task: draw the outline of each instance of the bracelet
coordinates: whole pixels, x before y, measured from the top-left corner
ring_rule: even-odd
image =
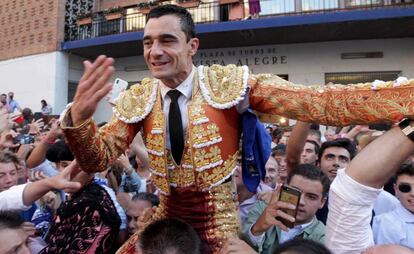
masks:
[[[398,125],[403,133],[413,142],[414,142],[414,129],[412,125],[411,125],[413,122],[414,121],[409,119],[405,119],[398,124]]]
[[[51,141],[46,138],[48,137],[45,137],[41,140],[45,143],[51,145],[55,144],[55,141]]]

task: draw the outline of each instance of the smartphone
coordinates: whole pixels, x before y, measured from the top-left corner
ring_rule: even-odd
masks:
[[[128,82],[119,78],[117,78],[114,82],[112,90],[110,93],[110,97],[108,101],[108,102],[112,104],[115,104],[115,101],[119,96],[122,92],[126,90],[128,86]]]
[[[14,140],[14,144],[31,144],[35,142],[35,139],[33,135],[25,134],[18,134]]]
[[[282,210],[286,213],[295,218],[297,213],[298,208],[301,196],[301,191],[298,189],[285,185],[284,184],[281,188],[279,199],[281,201],[292,204],[296,207],[295,210]],[[294,227],[294,223],[279,217],[276,217],[276,219],[282,222],[285,226],[289,228],[293,228]]]
[[[39,112],[35,112],[33,116],[35,121],[40,120],[38,119],[43,119],[44,117],[43,113]]]

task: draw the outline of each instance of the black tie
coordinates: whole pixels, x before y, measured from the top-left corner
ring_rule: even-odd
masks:
[[[184,143],[183,130],[181,114],[178,102],[178,98],[181,96],[181,92],[177,90],[170,90],[167,94],[171,99],[168,119],[169,123],[169,132],[171,148],[172,155],[176,163],[179,165],[180,163],[184,147]]]

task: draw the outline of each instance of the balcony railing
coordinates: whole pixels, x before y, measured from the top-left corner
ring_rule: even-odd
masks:
[[[395,7],[410,6],[414,6],[414,0],[261,0],[261,9],[260,18],[264,18],[285,15],[302,15],[316,12],[321,13],[343,10],[387,8]],[[119,19],[111,20],[106,20],[104,16],[99,14],[95,15],[95,19],[91,23],[81,25],[75,24],[66,26],[65,41],[83,40],[103,36],[131,32],[142,31],[145,25],[146,19],[146,15],[136,8],[130,8],[126,10],[126,15]],[[236,20],[242,20],[251,18],[248,12],[248,0],[241,0],[236,4],[231,4],[221,5],[215,0],[204,0],[198,7],[188,8],[193,17],[196,24],[226,22],[230,22]]]

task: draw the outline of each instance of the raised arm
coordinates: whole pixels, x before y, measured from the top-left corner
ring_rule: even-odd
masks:
[[[36,145],[30,154],[26,162],[28,168],[33,168],[39,165],[43,162],[44,162],[46,158],[46,154],[49,146],[49,144],[53,144],[56,140],[58,138],[64,135],[60,127],[60,123],[55,119],[51,119],[52,123],[51,129],[41,142]]]
[[[414,142],[409,139],[401,130],[399,127],[394,127],[383,135],[375,140],[363,149],[351,162],[349,166],[346,170],[347,175],[359,183],[374,188],[382,188],[385,183],[394,175],[398,168],[414,151]]]
[[[113,59],[105,56],[100,56],[92,63],[86,60],[84,63],[84,73],[79,83],[72,105],[64,115],[61,125],[70,147],[82,169],[87,172],[92,172],[103,171],[117,159],[128,146],[131,141],[140,127],[140,124],[127,124],[115,118],[108,124],[98,130],[96,125],[91,119],[98,105],[99,101],[105,97],[111,89],[112,85],[108,82],[114,72]]]
[[[297,121],[295,125],[292,130],[289,140],[288,140],[286,157],[287,163],[287,172],[289,176],[291,174],[290,173],[296,166],[300,164],[300,157],[306,142],[310,127],[310,124],[305,122]]]
[[[60,174],[56,176],[50,177],[31,183],[27,184],[23,192],[23,205],[30,206],[34,202],[39,199],[48,192],[52,190],[59,190],[61,189],[67,192],[72,193],[78,191],[81,187],[81,183],[75,182],[70,181],[71,175],[77,171],[77,163],[71,163],[68,167],[63,170]]]
[[[388,122],[392,123],[400,120],[405,117],[414,117],[414,79],[397,82],[371,83],[343,85],[309,86],[297,85],[270,74],[252,75],[249,81],[249,83],[251,89],[249,95],[250,104],[253,109],[266,114],[277,115],[306,122],[312,122],[332,126],[343,126],[359,124],[377,123]]]

